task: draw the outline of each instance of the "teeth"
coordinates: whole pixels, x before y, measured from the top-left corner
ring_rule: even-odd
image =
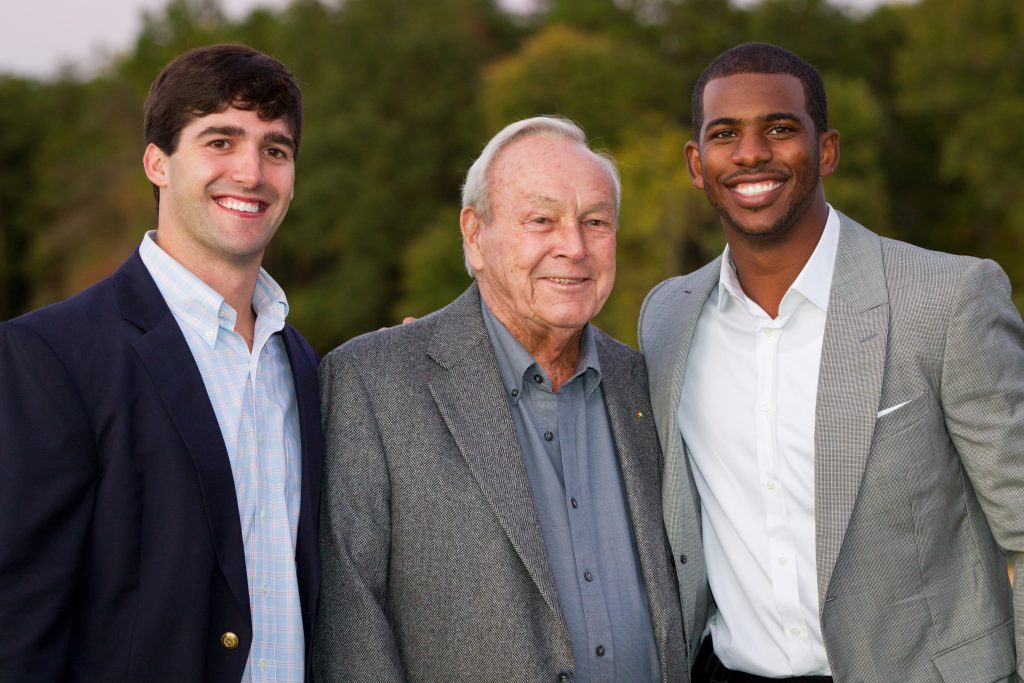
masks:
[[[772,182],[748,183],[743,183],[735,186],[734,190],[743,195],[754,195],[769,192],[783,185],[778,181],[770,181]]]
[[[233,198],[225,198],[217,200],[217,203],[224,207],[232,210],[241,211],[249,213],[258,213],[260,206],[260,202],[247,202]]]
[[[566,285],[573,284],[577,284],[583,281],[583,278],[563,278],[551,277],[550,280],[556,283]]]

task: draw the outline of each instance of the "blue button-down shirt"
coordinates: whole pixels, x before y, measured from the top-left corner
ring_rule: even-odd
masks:
[[[245,555],[254,636],[243,678],[243,682],[302,681],[304,673],[304,638],[295,562],[295,551],[301,483],[300,439],[297,402],[289,360],[280,334],[289,308],[283,291],[265,271],[260,271],[252,301],[257,316],[251,352],[242,336],[234,331],[237,313],[220,295],[162,250],[148,232],[140,245],[140,255],[180,327],[196,361],[223,436],[233,474]]]
[[[577,372],[555,394],[543,369],[483,304],[485,325],[496,355],[500,372],[514,420],[561,607],[573,647],[577,683],[636,683],[660,681],[660,668],[646,590],[601,385],[601,371],[594,337],[589,326],[584,328]]]

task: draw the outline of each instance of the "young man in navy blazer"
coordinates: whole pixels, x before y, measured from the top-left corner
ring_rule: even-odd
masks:
[[[144,168],[157,196],[158,226],[114,275],[77,296],[0,324],[0,681],[293,681],[303,679],[319,582],[317,519],[322,442],[316,384],[316,354],[285,320],[288,307],[283,291],[261,267],[263,255],[291,201],[302,120],[301,94],[293,76],[278,60],[241,45],[196,48],[172,61],[153,82],[146,104]]]

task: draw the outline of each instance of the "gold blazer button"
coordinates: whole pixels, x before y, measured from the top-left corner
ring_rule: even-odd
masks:
[[[226,632],[220,637],[220,641],[223,647],[230,650],[238,648],[239,642],[239,638],[234,632]]]

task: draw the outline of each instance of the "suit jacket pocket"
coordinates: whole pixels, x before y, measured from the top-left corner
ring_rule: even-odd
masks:
[[[932,406],[931,393],[926,391],[913,398],[897,409],[887,413],[876,419],[874,438],[875,442],[902,431],[913,425],[927,415]]]
[[[933,662],[946,683],[992,683],[1009,680],[1014,673],[1015,662],[1014,623],[1011,619],[988,632],[967,642],[945,650],[933,656]]]

